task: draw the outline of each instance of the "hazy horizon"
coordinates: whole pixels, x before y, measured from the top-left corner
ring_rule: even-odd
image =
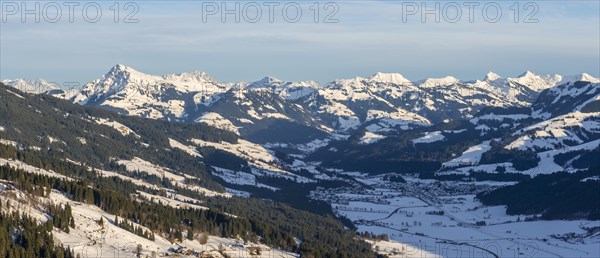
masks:
[[[41,78],[55,82],[89,82],[96,79],[118,62],[146,73],[159,75],[201,70],[219,81],[255,81],[268,75],[287,81],[313,80],[322,83],[344,78],[367,77],[377,72],[399,73],[412,80],[451,75],[463,80],[481,79],[487,72],[492,71],[504,77],[515,77],[527,70],[540,74],[572,75],[585,72],[595,77],[600,77],[600,3],[593,1],[568,1],[534,2],[537,9],[520,5],[518,14],[514,12],[513,2],[498,1],[502,14],[497,21],[483,16],[482,6],[489,2],[477,2],[471,22],[464,2],[459,2],[462,16],[456,16],[451,6],[444,10],[446,2],[422,1],[337,1],[326,8],[325,2],[320,2],[318,18],[311,8],[312,2],[298,2],[303,14],[294,24],[289,17],[282,17],[285,1],[274,7],[273,22],[268,19],[266,2],[255,2],[263,7],[259,22],[252,23],[252,11],[243,12],[245,2],[239,2],[239,24],[235,15],[218,13],[209,15],[210,9],[198,2],[182,1],[140,1],[126,8],[121,2],[119,15],[114,14],[112,3],[97,2],[102,14],[95,23],[82,16],[83,2],[74,7],[73,23],[69,21],[66,7],[62,6],[62,16],[53,24],[52,13],[56,8],[44,8],[46,2],[40,2],[40,18],[13,11],[14,7],[4,2],[2,8],[0,79]],[[224,3],[226,8],[235,8],[235,1],[221,2],[203,2],[219,6]],[[9,2],[20,8],[25,3],[27,8],[34,8],[36,2]],[[440,13],[439,17],[419,8],[423,5]],[[420,10],[409,16],[408,11],[415,6]]]

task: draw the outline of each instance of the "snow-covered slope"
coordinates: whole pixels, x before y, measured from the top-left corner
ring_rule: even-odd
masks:
[[[571,167],[572,161],[578,159],[582,153],[588,152],[598,147],[598,140],[600,140],[600,96],[598,79],[585,74],[579,76],[571,76],[572,79],[563,79],[562,84],[544,90],[533,104],[531,111],[527,112],[523,109],[509,109],[494,115],[494,111],[482,112],[469,121],[474,125],[487,127],[491,131],[512,132],[503,138],[494,139],[504,150],[516,153],[532,153],[538,158],[537,165],[522,171],[512,170],[512,165],[500,164],[490,164],[478,167],[479,158],[473,159],[471,153],[480,155],[491,149],[488,141],[471,147],[460,157],[444,163],[443,167],[468,166],[460,169],[461,171],[474,170],[482,170],[494,172],[496,167],[502,166],[513,172],[519,172],[533,175],[563,171],[576,171],[586,166],[575,168]],[[564,154],[571,158],[565,162],[556,162],[556,156]]]
[[[563,76],[561,81],[557,83],[557,85],[568,84],[572,84],[575,82],[579,81],[595,83],[600,83],[600,78],[596,78],[586,73],[582,73],[582,74]]]
[[[48,197],[35,196],[19,190],[9,181],[1,181],[0,186],[0,194],[3,204],[0,208],[0,212],[6,213],[11,212],[22,212],[41,223],[52,223],[52,217],[46,212],[47,206],[58,205],[64,207],[69,204],[73,218],[73,225],[68,232],[55,228],[51,231],[56,245],[69,246],[75,255],[84,257],[90,255],[97,257],[135,257],[138,249],[143,256],[151,257],[158,254],[173,256],[200,254],[212,257],[224,257],[222,253],[232,257],[249,257],[252,249],[257,248],[263,250],[262,254],[255,254],[251,257],[297,257],[297,254],[280,250],[258,243],[251,243],[243,244],[241,239],[207,236],[207,243],[202,243],[197,240],[190,240],[186,239],[181,242],[173,242],[165,237],[155,233],[153,240],[144,237],[124,229],[115,223],[116,216],[122,224],[125,221],[140,230],[151,232],[151,230],[133,221],[106,212],[96,206],[68,199],[64,194],[53,189]],[[144,198],[150,200],[154,196],[143,193],[137,198]],[[165,197],[161,202],[169,204],[176,201]],[[181,207],[193,207],[192,204],[180,202]]]
[[[296,82],[282,81],[276,78],[270,77],[267,77],[255,82],[245,84],[243,87],[247,90],[261,90],[272,93],[281,97],[287,100],[295,100],[313,93],[316,89],[320,88],[318,82],[310,81]]]
[[[412,82],[411,81],[407,79],[402,75],[398,73],[385,73],[379,72],[375,74],[370,78],[370,79],[375,82],[387,83],[391,83],[399,85],[405,84],[409,84]]]
[[[445,136],[439,131],[435,131],[433,132],[428,132],[423,135],[423,136],[412,140],[413,144],[422,143],[431,143],[439,141],[443,141],[445,138]]]
[[[559,85],[542,92],[537,100],[532,105],[534,112],[533,114],[535,117],[548,118],[576,111],[593,112],[597,112],[600,108],[599,104],[600,102],[600,79],[595,78],[586,75],[582,75],[584,81],[575,81],[575,82],[567,80],[564,84]]]
[[[443,163],[443,167],[455,167],[467,165],[474,165],[479,163],[481,158],[482,154],[490,150],[491,149],[490,145],[490,141],[484,141],[483,143],[473,146],[469,147],[466,151],[463,152],[461,156],[453,159],[447,162]]]
[[[585,113],[579,112],[574,112],[556,117],[524,128],[516,132],[515,135],[520,135],[520,137],[505,147],[508,149],[532,149],[543,150],[558,149],[580,144],[600,138],[600,112]]]
[[[239,132],[237,127],[230,121],[225,118],[219,114],[214,112],[210,112],[204,114],[199,118],[195,122],[203,123],[207,124],[211,126],[229,131],[239,135]]]
[[[424,80],[417,83],[421,88],[425,88],[442,86],[446,86],[455,84],[460,83],[458,79],[452,76],[445,76],[447,77],[437,78],[429,78]]]

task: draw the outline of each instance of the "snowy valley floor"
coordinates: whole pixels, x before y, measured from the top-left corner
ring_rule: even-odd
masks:
[[[600,257],[600,231],[586,230],[600,226],[600,221],[589,221],[583,220],[569,221],[555,220],[551,221],[537,220],[531,221],[525,216],[516,216],[506,215],[504,206],[484,206],[471,194],[473,189],[480,190],[506,183],[490,182],[465,183],[407,178],[407,183],[394,183],[383,180],[383,176],[370,176],[352,173],[357,180],[369,186],[368,190],[359,188],[319,189],[312,193],[313,198],[328,201],[336,214],[350,219],[360,232],[368,232],[376,234],[386,234],[390,241],[372,241],[374,250],[392,257]]]

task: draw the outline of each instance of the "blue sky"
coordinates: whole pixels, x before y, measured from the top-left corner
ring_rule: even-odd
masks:
[[[313,80],[327,82],[335,79],[368,76],[377,72],[397,72],[412,80],[452,75],[464,80],[482,78],[489,70],[504,76],[516,76],[526,70],[531,70],[539,74],[574,74],[584,72],[600,77],[600,1],[551,1],[535,2],[536,6],[525,9],[524,1],[498,1],[502,16],[495,24],[484,20],[482,7],[490,1],[482,1],[474,8],[473,23],[467,17],[468,8],[460,1],[462,16],[455,24],[442,18],[458,17],[447,1],[348,1],[334,2],[339,9],[332,18],[339,22],[323,24],[323,20],[334,8],[324,9],[326,2],[320,2],[319,23],[314,23],[313,1],[298,1],[303,14],[297,23],[286,22],[282,16],[284,1],[275,7],[274,22],[269,22],[267,17],[268,7],[262,6],[263,16],[256,24],[243,20],[238,24],[230,14],[225,23],[221,22],[219,14],[208,16],[204,23],[201,1],[138,1],[137,23],[121,22],[132,8],[125,10],[121,1],[118,24],[113,21],[112,1],[98,1],[103,15],[97,23],[86,22],[81,15],[83,2],[75,8],[74,23],[68,22],[66,6],[62,8],[63,15],[57,23],[50,23],[42,18],[38,24],[31,15],[22,23],[20,13],[7,15],[12,9],[3,1],[0,46],[0,79],[29,78],[43,78],[59,83],[77,81],[83,84],[99,77],[117,63],[125,64],[147,73],[162,74],[198,70],[207,72],[218,81],[254,81],[268,75],[285,80]],[[425,22],[421,21],[422,5],[443,13],[438,24],[433,15],[425,16]],[[523,19],[536,8],[535,23],[524,23]],[[404,17],[411,5],[419,6],[416,14]],[[514,3],[519,2],[518,24],[515,20]],[[251,20],[256,14],[250,6],[246,13]],[[48,17],[53,19],[54,9],[47,8]],[[26,2],[27,6],[33,8],[36,2]],[[236,2],[228,1],[228,6],[232,8]],[[492,8],[488,16],[495,16]],[[293,8],[287,14],[294,15]],[[41,7],[48,2],[39,2]],[[241,7],[247,2],[239,2]]]

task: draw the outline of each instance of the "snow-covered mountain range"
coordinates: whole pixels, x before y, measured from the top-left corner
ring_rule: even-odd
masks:
[[[339,79],[323,85],[313,81],[293,82],[267,77],[254,82],[220,82],[199,71],[158,76],[144,73],[127,66],[118,64],[94,81],[86,84],[68,100],[78,104],[101,107],[128,115],[188,123],[202,123],[232,132],[252,142],[279,150],[283,148],[301,150],[296,154],[307,155],[319,148],[335,151],[336,147],[326,146],[338,143],[363,145],[375,149],[400,134],[408,135],[416,129],[424,133],[407,140],[415,146],[431,143],[448,141],[464,132],[476,132],[482,138],[473,144],[477,145],[494,140],[490,136],[503,138],[505,149],[542,151],[554,147],[565,148],[597,139],[595,125],[599,94],[597,90],[600,79],[584,74],[570,76],[552,75],[537,75],[529,70],[514,78],[506,78],[490,71],[482,79],[462,81],[452,76],[412,81],[397,73],[378,73],[366,78]],[[56,86],[42,80],[33,81],[15,80],[6,84],[33,93],[46,93],[59,90]],[[470,121],[465,125],[449,130],[435,129],[450,122]],[[51,90],[40,90],[43,85]]]
[[[6,85],[16,88],[21,91],[34,94],[45,93],[54,90],[58,90],[61,88],[54,83],[41,79],[28,80],[22,79],[16,79],[14,80],[2,80],[1,82]]]
[[[482,80],[463,81],[451,76],[412,81],[397,73],[377,73],[368,78],[341,79],[322,85],[313,81],[291,82],[269,77],[253,82],[220,82],[199,71],[158,76],[144,73],[127,66],[118,64],[94,81],[84,85],[70,100],[79,104],[102,107],[141,117],[186,122],[198,121],[208,123],[215,120],[201,119],[208,113],[217,113],[242,135],[259,138],[265,126],[276,124],[280,127],[297,126],[310,135],[317,136],[337,134],[348,135],[361,127],[368,127],[372,133],[407,129],[435,124],[447,120],[468,119],[485,107],[528,107],[542,90],[570,81],[583,80],[591,81],[598,80],[586,74],[567,77],[556,75],[541,76],[528,71],[515,78],[505,78],[490,71]],[[42,80],[33,81],[15,80],[4,83],[31,93],[41,93],[61,90],[57,86]],[[308,137],[305,142],[315,139]]]
[[[0,81],[5,85],[16,88],[21,91],[32,94],[46,94],[51,95],[58,98],[65,99],[70,99],[74,96],[78,94],[80,89],[75,85],[65,88],[60,86],[56,83],[41,79],[28,80],[22,79],[17,79],[13,80],[6,80]]]

